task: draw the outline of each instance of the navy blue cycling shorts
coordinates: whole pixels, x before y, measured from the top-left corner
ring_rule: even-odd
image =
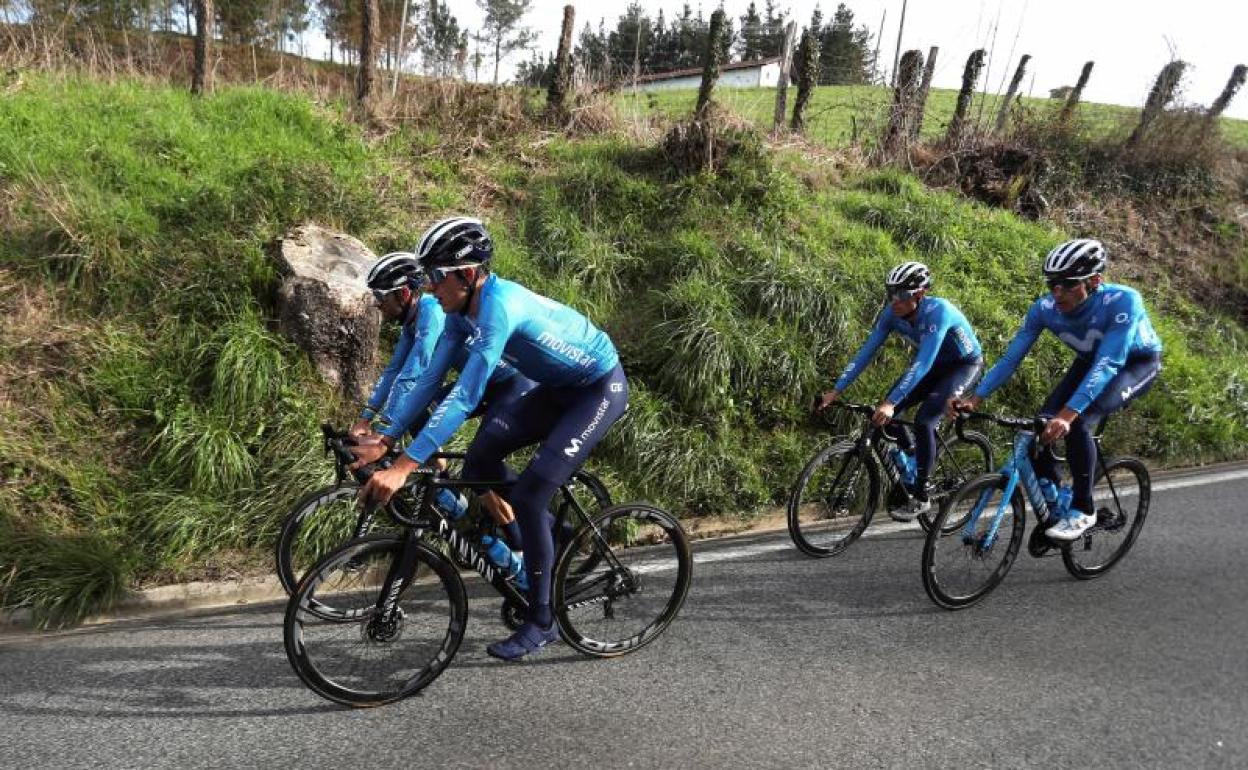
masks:
[[[1161,370],[1161,357],[1159,353],[1148,353],[1128,359],[1096,398],[1080,416],[1085,426],[1092,429],[1105,417],[1118,411],[1150,390]],[[1094,363],[1093,359],[1075,358],[1066,374],[1050,394],[1041,409],[1040,414],[1046,417],[1055,416],[1066,404],[1081,384]]]

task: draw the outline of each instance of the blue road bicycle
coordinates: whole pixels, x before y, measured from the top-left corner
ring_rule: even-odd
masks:
[[[1004,579],[1016,557],[1024,536],[1025,501],[1029,501],[1037,520],[1027,547],[1033,558],[1059,554],[1071,576],[1085,580],[1103,576],[1129,551],[1138,536],[1149,509],[1151,483],[1148,470],[1140,460],[1127,456],[1106,458],[1100,445],[1104,422],[1097,428],[1098,462],[1093,497],[1097,522],[1078,539],[1066,544],[1050,540],[1044,532],[1053,515],[1041,491],[1033,465],[1036,452],[1042,451],[1036,438],[1046,425],[1043,418],[1002,417],[971,413],[957,418],[957,429],[960,433],[966,420],[986,421],[1015,430],[1012,453],[1000,470],[970,480],[944,501],[935,523],[928,532],[922,557],[922,577],[925,590],[934,603],[948,609],[960,609],[973,605],[993,590]],[[952,528],[947,522],[965,522]]]

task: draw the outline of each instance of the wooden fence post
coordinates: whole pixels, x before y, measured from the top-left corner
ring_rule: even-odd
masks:
[[[913,108],[913,114],[910,124],[910,136],[916,139],[920,136],[925,107],[929,92],[939,48],[933,45],[929,50],[928,58],[924,67],[922,81]]]
[[[946,138],[950,144],[956,144],[961,140],[966,118],[971,102],[975,85],[983,66],[986,53],[984,49],[977,49],[968,57],[964,70],[961,88],[958,95],[954,114],[950,122]]]
[[[719,76],[721,52],[721,41],[723,33],[725,14],[722,9],[717,9],[711,16],[707,41],[707,46],[704,56],[702,77],[695,112],[695,118],[699,120],[703,117],[711,102],[714,87]]]
[[[995,126],[996,131],[999,132],[1003,130],[1008,119],[1010,109],[1024,77],[1027,64],[1031,57],[1025,53],[1020,59],[1005,96],[999,108]]]
[[[812,30],[805,29],[797,55],[796,66],[798,90],[791,121],[791,130],[800,133],[805,130],[805,112],[819,78],[820,56],[820,46],[818,38]]]
[[[1068,94],[1066,100],[1060,113],[1058,119],[1059,124],[1066,124],[1072,116],[1080,100],[1082,91],[1089,79],[1094,63],[1093,61],[1089,61],[1084,64],[1079,78],[1075,86]]]
[[[575,11],[571,4],[564,6],[562,27],[554,73],[548,91],[548,108],[553,115],[561,116],[567,113],[567,100],[572,88],[572,76],[571,53]]]
[[[894,97],[883,145],[884,154],[891,157],[900,149],[909,135],[909,123],[912,112],[911,106],[917,91],[923,60],[922,54],[917,50],[909,50],[901,57],[894,92]]]
[[[784,127],[785,116],[787,112],[787,92],[789,84],[796,30],[796,22],[790,21],[786,27],[784,39],[780,56],[780,66],[773,118],[773,133],[778,134]]]

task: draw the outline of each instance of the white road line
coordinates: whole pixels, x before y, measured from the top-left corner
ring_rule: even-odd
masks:
[[[746,558],[772,552],[789,550],[795,548],[787,538],[779,542],[770,542],[712,550],[694,553],[694,564],[711,563]],[[1236,470],[1158,482],[1151,485],[1153,493],[1248,479],[1248,469]],[[886,520],[877,524],[873,523],[863,534],[863,538],[920,530],[918,522],[900,523]],[[657,564],[648,564],[641,567],[642,572],[661,571],[664,567]],[[1129,490],[1122,490],[1121,494],[1130,494]],[[878,511],[877,516],[887,515]]]

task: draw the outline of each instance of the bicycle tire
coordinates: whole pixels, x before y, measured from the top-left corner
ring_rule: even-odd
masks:
[[[583,526],[558,556],[552,581],[552,602],[562,638],[576,651],[595,657],[615,657],[633,652],[655,640],[676,617],[687,595],[692,573],[692,557],[687,536],[676,517],[648,503],[627,503],[614,505],[593,519],[595,527]],[[611,545],[609,553],[595,532],[601,532]]]
[[[815,454],[802,470],[790,495],[786,513],[789,534],[796,547],[804,554],[817,558],[832,557],[842,552],[861,536],[873,517],[880,495],[881,480],[878,468],[865,448],[860,449],[852,442],[842,440]],[[845,462],[832,471],[832,477],[827,483],[815,477],[833,465],[838,458]],[[848,479],[850,499],[843,499],[842,479]],[[855,516],[850,505],[860,504],[865,508]],[[813,482],[815,487],[808,499],[806,494]],[[857,486],[865,479],[865,487]]]
[[[359,488],[352,484],[326,486],[306,494],[295,503],[283,520],[275,545],[276,572],[287,595],[292,594],[307,568],[316,562],[324,553],[351,538],[358,513],[353,504]]]
[[[405,538],[380,535],[353,540],[324,556],[302,579],[288,602],[283,627],[285,652],[297,676],[314,692],[331,701],[353,707],[378,706],[406,698],[427,686],[449,665],[463,639],[467,618],[467,599],[462,580],[451,562],[422,543],[416,543],[416,566],[412,577],[405,581],[399,595],[400,616],[385,635],[375,633],[373,621],[378,593],[392,562],[403,554]],[[355,607],[354,617],[329,620],[308,609],[320,589],[327,586],[344,592],[353,580],[358,584],[349,603],[335,597],[335,604],[348,603]],[[375,678],[362,675],[361,666],[391,650],[397,652],[401,644],[405,649],[392,656],[394,663],[379,662]],[[416,654],[405,644],[427,624],[427,641],[418,641]],[[344,671],[339,671],[334,652],[340,652]],[[422,565],[431,574],[429,579],[421,580]],[[346,580],[341,586],[333,580],[340,572]]]
[[[968,430],[963,432],[963,436],[954,436],[948,443],[950,451],[965,455],[961,464],[955,462],[951,468],[945,460],[948,453],[939,453],[931,477],[931,511],[917,517],[923,532],[929,531],[940,510],[941,502],[971,480],[994,470],[994,460],[991,442],[984,434]],[[966,524],[964,516],[960,521],[951,520],[947,522],[948,533]]]
[[[1093,495],[1098,523],[1062,550],[1063,563],[1071,575],[1082,580],[1094,579],[1105,574],[1125,556],[1138,537],[1147,516],[1151,499],[1151,477],[1145,465],[1138,459],[1131,457],[1119,457],[1107,461],[1098,469]],[[1131,504],[1134,497],[1134,510],[1128,510]]]
[[[1016,558],[1022,541],[1025,524],[1025,506],[1020,489],[1016,487],[1011,497],[1009,514],[1002,517],[1000,527],[990,543],[987,539],[1001,500],[991,492],[1004,490],[1007,481],[999,474],[986,474],[971,480],[948,499],[926,537],[922,557],[922,581],[929,598],[939,606],[951,610],[964,609],[980,601],[1002,581]],[[964,518],[967,522],[962,529],[947,531],[946,522],[950,517]],[[1008,523],[1010,529],[1004,551],[999,551],[1005,533],[1001,531]],[[1003,557],[995,566],[986,558],[996,551]],[[970,510],[978,506],[982,511],[970,522]],[[964,580],[957,579],[961,574],[966,576]]]

